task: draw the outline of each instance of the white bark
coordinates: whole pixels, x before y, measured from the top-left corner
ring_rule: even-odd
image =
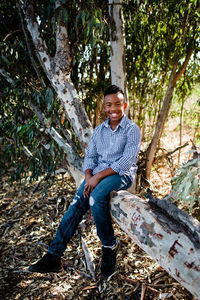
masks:
[[[160,200],[162,204],[158,203],[151,203],[141,199],[125,191],[121,191],[112,193],[111,202],[111,213],[113,218],[120,226],[132,239],[140,247],[150,256],[193,295],[200,299],[200,223],[184,212],[183,212],[165,200]],[[169,211],[164,210],[165,207],[169,207]],[[164,208],[163,202],[167,202]]]
[[[55,129],[55,128],[50,125],[42,112],[34,105],[29,101],[29,104],[31,108],[37,116],[40,121],[44,127],[47,134],[48,133],[62,150],[66,153],[67,157],[67,164],[68,170],[71,175],[74,179],[76,183],[77,188],[78,187],[84,178],[84,175],[82,171],[82,160],[69,144],[65,142],[63,138]]]
[[[79,141],[83,151],[84,151],[87,146],[91,136],[92,132],[92,127],[84,108],[78,97],[77,93],[72,82],[70,78],[71,66],[71,58],[69,42],[67,30],[59,19],[57,23],[56,38],[56,52],[54,57],[50,57],[45,41],[43,40],[39,30],[39,25],[34,15],[33,6],[31,5],[31,1],[24,1],[23,11],[25,15],[26,23],[34,44],[37,56],[46,74],[64,107],[68,118],[71,122],[72,126]],[[57,7],[61,4],[58,0],[56,3]]]
[[[125,52],[125,37],[124,24],[122,8],[122,0],[109,0],[109,4],[110,26],[110,31],[111,53],[111,76],[112,84],[114,84],[120,87],[121,87],[125,94],[127,100],[128,102],[127,88],[126,75]]]

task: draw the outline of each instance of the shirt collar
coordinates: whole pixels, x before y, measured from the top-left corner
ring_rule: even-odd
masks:
[[[127,120],[126,114],[125,116],[125,113],[121,120],[119,124],[117,126],[115,130],[120,126],[120,127],[124,128]],[[110,128],[109,122],[109,118],[107,118],[104,123],[104,126],[108,128],[109,126]]]

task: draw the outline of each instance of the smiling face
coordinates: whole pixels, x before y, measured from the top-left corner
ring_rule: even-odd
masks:
[[[118,125],[122,118],[124,114],[124,112],[127,106],[127,103],[124,102],[124,97],[122,93],[119,92],[115,94],[110,94],[105,96],[103,105],[104,109],[105,112],[110,119],[110,124],[112,128],[116,127]]]

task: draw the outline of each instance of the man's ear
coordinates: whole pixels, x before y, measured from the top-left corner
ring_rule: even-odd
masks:
[[[128,105],[125,101],[124,103],[124,109],[125,111]]]

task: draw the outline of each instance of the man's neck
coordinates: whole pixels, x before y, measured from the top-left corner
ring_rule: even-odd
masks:
[[[113,121],[111,123],[111,120],[109,120],[110,127],[112,130],[116,130],[114,129],[119,125],[121,121],[124,116],[124,114],[121,119],[116,121],[117,122]]]

